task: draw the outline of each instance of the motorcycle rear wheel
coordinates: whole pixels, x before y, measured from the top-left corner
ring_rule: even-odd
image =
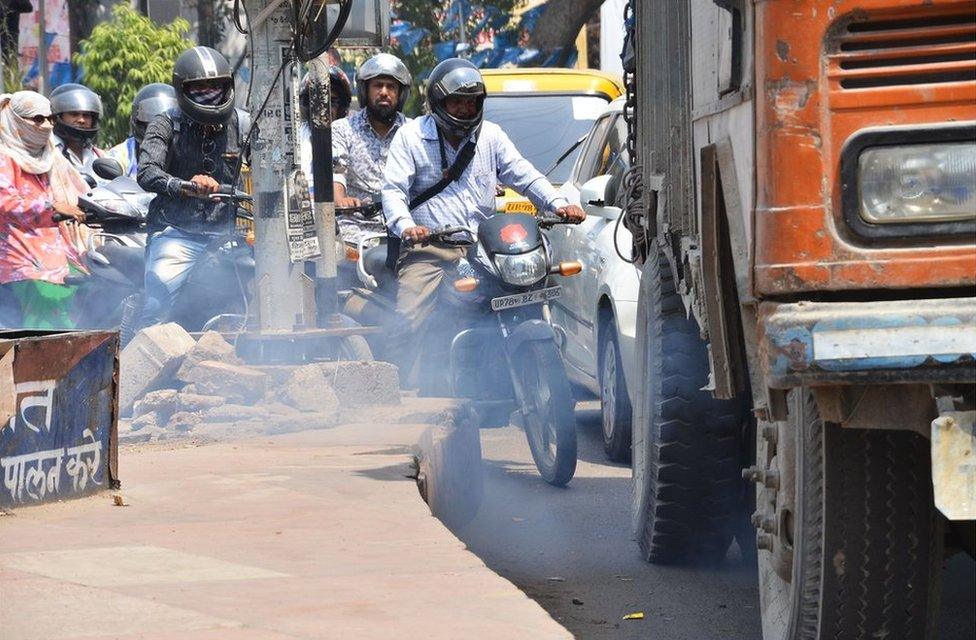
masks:
[[[577,440],[575,414],[575,402],[559,351],[554,342],[542,341],[533,341],[526,344],[524,356],[517,365],[524,403],[522,409],[524,427],[533,459],[543,479],[553,486],[564,486],[571,480],[575,472],[577,461]]]

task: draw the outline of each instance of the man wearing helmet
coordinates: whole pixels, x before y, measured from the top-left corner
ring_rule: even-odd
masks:
[[[68,83],[55,88],[50,95],[52,113],[55,117],[54,133],[53,140],[57,148],[77,170],[91,174],[91,167],[93,160],[103,155],[103,151],[95,147],[94,143],[99,131],[99,122],[102,116],[102,105],[100,97],[94,92],[80,84]]]
[[[124,175],[136,177],[138,169],[138,158],[139,148],[146,131],[147,126],[155,116],[178,107],[175,91],[170,85],[163,83],[152,83],[144,86],[136,94],[132,103],[130,122],[130,137],[108,150],[108,156],[118,160],[123,169]]]
[[[302,78],[299,95],[300,117],[300,156],[303,170],[309,183],[310,194],[314,195],[312,180],[311,127],[310,118],[311,103],[310,94],[310,78],[307,74]],[[331,121],[335,122],[347,116],[352,98],[351,86],[347,76],[339,67],[332,66],[330,70],[330,99]]]
[[[148,240],[145,285],[145,302],[142,318],[143,326],[167,321],[177,294],[197,261],[213,238],[233,231],[236,211],[234,205],[218,204],[207,197],[222,185],[236,181],[245,127],[242,116],[234,107],[234,84],[230,65],[220,53],[208,47],[198,46],[181,53],[174,66],[172,84],[179,107],[163,113],[149,123],[140,147],[137,178],[142,189],[158,194],[150,203],[147,219]],[[193,187],[185,187],[186,182],[192,183]]]
[[[486,92],[480,72],[470,61],[455,58],[443,61],[434,68],[428,79],[427,104],[429,113],[403,126],[391,145],[385,168],[382,201],[390,232],[395,236],[412,241],[413,245],[401,249],[397,264],[398,291],[397,312],[401,320],[391,331],[392,360],[401,368],[401,376],[408,380],[416,358],[419,332],[434,308],[440,283],[465,254],[465,249],[449,242],[420,243],[434,228],[463,226],[476,233],[480,220],[495,214],[495,187],[499,180],[530,199],[539,211],[550,211],[577,224],[585,218],[583,211],[560,195],[542,174],[521,156],[506,134],[494,123],[483,121],[483,108]]]
[[[380,53],[370,58],[361,65],[356,76],[357,94],[361,110],[333,124],[334,189],[336,205],[340,207],[358,206],[364,201],[378,196],[382,185],[383,170],[392,140],[397,132],[408,120],[401,112],[409,96],[412,79],[409,70],[399,58],[387,53]],[[361,216],[339,216],[338,220],[342,237],[346,242],[356,242],[364,232],[383,233],[383,222],[366,220]]]

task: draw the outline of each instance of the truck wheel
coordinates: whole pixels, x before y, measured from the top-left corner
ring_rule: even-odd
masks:
[[[763,640],[814,640],[841,638],[896,638],[903,640],[922,640],[933,637],[938,601],[943,538],[940,521],[933,505],[928,441],[915,432],[847,429],[821,420],[811,392],[803,388],[791,392],[788,420],[767,430],[757,441],[757,522],[761,522],[758,559]]]
[[[630,459],[632,409],[629,395],[627,391],[617,337],[615,322],[611,319],[607,321],[602,334],[600,350],[600,384],[601,418],[605,452],[610,460],[617,462],[626,462]]]
[[[638,378],[633,425],[633,525],[644,559],[654,563],[700,562],[713,563],[723,560],[733,537],[735,512],[741,496],[739,463],[742,416],[742,402],[715,400],[708,391],[701,391],[709,382],[709,358],[695,321],[687,317],[665,258],[658,254],[644,264],[638,308]]]

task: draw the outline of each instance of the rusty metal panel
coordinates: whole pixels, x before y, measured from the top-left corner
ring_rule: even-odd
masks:
[[[760,304],[760,359],[769,389],[787,389],[795,386],[858,383],[975,383],[976,376],[976,298],[859,302],[804,302],[784,304],[765,302]]]
[[[114,332],[0,332],[0,474],[4,480],[0,492],[0,507],[12,507],[84,495],[117,486],[117,438],[118,334]]]

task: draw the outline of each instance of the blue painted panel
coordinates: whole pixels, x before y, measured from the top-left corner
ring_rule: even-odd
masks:
[[[0,488],[0,506],[10,507],[83,495],[109,488],[114,482],[116,410],[114,377],[118,350],[117,334],[68,334],[17,339],[13,347],[13,380],[1,381],[6,406],[14,408],[13,414],[0,417],[0,474],[4,482]]]

